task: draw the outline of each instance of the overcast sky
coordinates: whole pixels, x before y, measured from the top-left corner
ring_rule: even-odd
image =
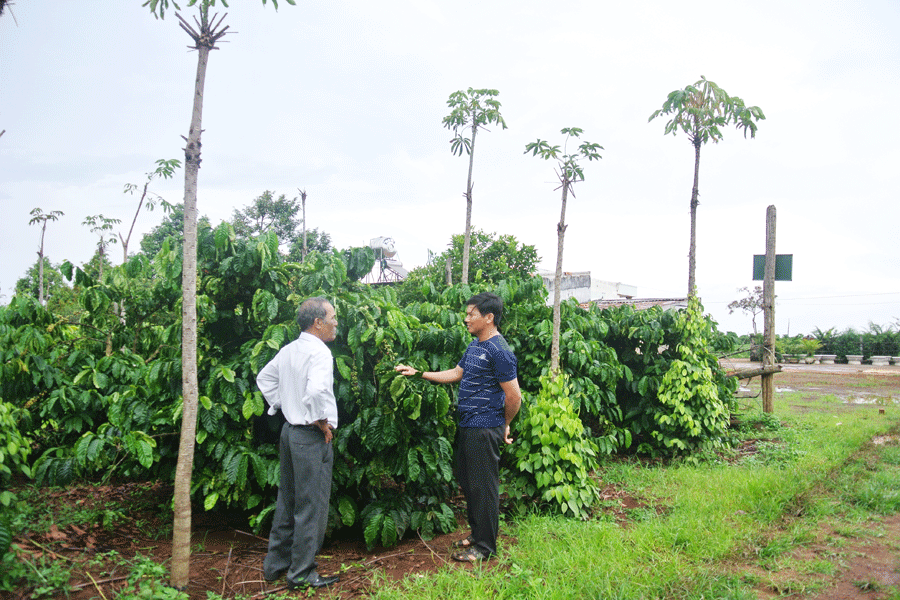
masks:
[[[561,127],[581,127],[584,139],[604,145],[602,161],[589,163],[568,207],[564,270],[591,272],[593,278],[635,285],[641,297],[685,297],[693,152],[685,135],[664,136],[664,120],[646,121],[670,93],[705,76],[766,113],[755,140],[729,129],[721,143],[705,145],[701,153],[696,282],[705,306],[724,330],[748,333],[751,318],[725,308],[752,279],[752,255],[765,253],[765,208],[777,208],[777,253],[793,255],[793,282],[777,282],[776,329],[779,334],[892,325],[900,320],[900,275],[897,238],[900,188],[900,2],[888,1],[607,1],[395,0],[280,3],[278,12],[256,0],[231,0],[226,21],[233,33],[211,56],[207,76],[198,210],[217,224],[266,190],[291,196],[306,188],[309,226],[327,230],[337,248],[367,244],[375,236],[393,237],[405,268],[419,266],[464,229],[467,158],[450,154],[451,132],[441,126],[449,93],[470,87],[497,88],[508,130],[494,129],[477,137],[473,226],[537,246],[542,268],[554,269],[560,200],[552,164],[522,153],[537,137],[561,145]],[[142,184],[157,159],[180,158],[189,121],[197,58],[173,14],[156,21],[139,0],[54,1],[18,0],[0,19],[0,152],[0,300],[7,303],[16,281],[36,259],[41,229],[27,226],[31,208],[66,213],[47,228],[46,254],[53,263],[89,261],[97,239],[82,222],[88,214],[119,218],[126,234],[138,199],[122,192],[125,183]],[[173,203],[183,200],[183,170],[173,180],[154,183],[151,189]],[[131,247],[164,216],[160,209],[140,215]],[[120,246],[111,255],[121,263]]]

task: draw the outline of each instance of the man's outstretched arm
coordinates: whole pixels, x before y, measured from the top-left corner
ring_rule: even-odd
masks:
[[[457,366],[453,369],[437,372],[422,372],[421,377],[426,380],[431,382],[443,384],[456,383],[461,380],[463,373],[463,369]],[[413,376],[420,372],[410,366],[399,364],[394,369],[405,376]]]

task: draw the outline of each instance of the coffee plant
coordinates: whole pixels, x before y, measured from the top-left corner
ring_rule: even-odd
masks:
[[[697,305],[684,312],[582,309],[573,300],[562,304],[561,366],[564,378],[548,380],[552,315],[540,277],[482,278],[469,285],[442,286],[429,279],[412,280],[399,286],[368,286],[359,282],[371,269],[375,258],[370,248],[310,253],[302,263],[286,262],[272,233],[244,239],[225,223],[216,228],[200,227],[198,251],[198,376],[200,396],[192,495],[207,510],[244,510],[260,530],[271,515],[278,478],[278,450],[270,435],[281,423],[269,418],[254,379],[261,368],[300,333],[294,319],[300,301],[315,294],[328,297],[337,309],[340,326],[332,347],[339,412],[330,525],[359,533],[369,545],[392,546],[411,528],[428,537],[457,527],[449,501],[457,489],[452,471],[456,389],[398,375],[392,368],[400,362],[433,372],[454,367],[471,339],[463,323],[465,301],[477,292],[494,291],[506,304],[501,329],[517,356],[524,399],[521,416],[514,421],[510,478],[520,494],[567,514],[584,516],[595,499],[589,476],[595,460],[614,452],[635,451],[672,456],[719,443],[733,383],[719,368],[707,344],[716,330]],[[64,484],[76,478],[173,479],[181,417],[180,302],[181,263],[178,246],[170,237],[153,257],[139,254],[100,277],[67,263],[62,268],[80,302],[66,317],[57,316],[26,296],[16,296],[0,313],[0,393],[17,425],[0,434],[6,445],[1,465],[47,484]]]

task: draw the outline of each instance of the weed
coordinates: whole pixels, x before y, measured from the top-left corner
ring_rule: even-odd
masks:
[[[136,555],[131,562],[131,567],[128,577],[128,585],[115,596],[115,600],[188,600],[188,594],[171,587],[165,582],[168,577],[168,572],[164,565],[155,562],[152,558]]]
[[[882,591],[882,584],[876,581],[872,580],[862,580],[858,581],[852,581],[853,585],[858,589],[865,592],[878,592]]]
[[[769,442],[765,441],[758,441],[756,445],[757,453],[748,456],[741,463],[747,465],[761,465],[784,469],[794,464],[807,453],[788,442],[776,441]]]
[[[772,589],[782,596],[788,596],[793,595],[800,596],[813,593],[820,591],[825,587],[823,582],[817,581],[788,579],[772,583]]]
[[[738,431],[743,434],[753,434],[762,431],[767,431],[772,432],[781,430],[783,426],[780,418],[773,413],[757,412],[736,415],[738,422]]]
[[[900,445],[891,444],[893,445],[887,445],[882,447],[879,453],[881,461],[887,465],[896,466],[900,466]]]
[[[209,533],[208,531],[204,533],[203,539],[195,544],[192,548],[192,552],[196,552],[200,553],[205,552],[206,546],[206,541]]]
[[[117,524],[121,523],[127,520],[127,518],[121,510],[114,510],[110,508],[106,508],[99,511],[97,519],[100,525],[107,531],[113,530]]]
[[[650,507],[637,507],[639,508],[627,509],[626,512],[630,520],[637,522],[648,521],[659,517],[656,510]]]
[[[23,556],[21,560],[27,570],[23,577],[25,588],[32,588],[32,598],[39,598],[47,597],[63,593],[68,597],[69,587],[69,581],[71,577],[72,566],[61,561],[53,561],[43,556],[32,561]]]
[[[782,536],[771,541],[759,550],[758,554],[761,566],[767,570],[772,571],[779,569],[778,559],[789,552],[795,546],[787,536]]]
[[[852,501],[864,508],[880,514],[891,514],[900,511],[900,469],[891,469],[876,472],[849,491]]]
[[[343,573],[347,572],[355,568],[359,568],[361,569],[365,566],[361,563],[349,563],[351,564],[342,563],[340,567],[340,572]]]
[[[107,552],[100,552],[84,561],[83,565],[85,568],[92,569],[104,566],[109,562],[121,562],[120,557],[118,552],[114,550],[111,550]]]
[[[869,531],[867,527],[854,523],[849,523],[845,524],[840,524],[834,527],[835,534],[849,539],[860,539],[869,535]],[[839,546],[837,542],[834,545]]]

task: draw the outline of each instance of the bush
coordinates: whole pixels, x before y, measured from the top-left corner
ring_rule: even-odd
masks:
[[[30,451],[31,441],[20,433],[19,424],[26,412],[0,399],[0,566],[12,561],[11,555],[12,522],[19,509],[16,496],[6,488],[12,477],[20,474],[30,478],[31,473],[27,461]],[[8,589],[11,582],[7,580],[6,574],[0,574],[0,589]]]
[[[702,315],[702,307],[697,297],[692,297],[685,311],[665,311],[655,308],[639,312],[627,306],[607,310],[610,327],[609,339],[630,375],[620,380],[617,395],[624,414],[624,424],[638,439],[637,451],[654,455],[676,455],[723,444],[729,411],[735,408],[733,395],[739,385],[736,379],[725,375],[711,349],[710,342],[716,334],[715,322]]]

